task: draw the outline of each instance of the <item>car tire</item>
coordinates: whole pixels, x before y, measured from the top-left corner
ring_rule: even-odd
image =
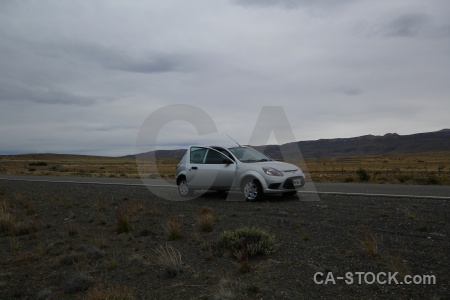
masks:
[[[291,191],[289,192],[285,192],[281,194],[286,197],[291,197],[297,194],[297,191]]]
[[[183,197],[193,196],[194,190],[190,188],[189,187],[187,183],[186,178],[185,179],[184,177],[180,179],[178,183],[178,193]]]
[[[259,181],[255,179],[250,179],[245,181],[242,185],[242,191],[246,199],[246,201],[255,202],[260,200],[263,196],[263,191],[261,185]]]

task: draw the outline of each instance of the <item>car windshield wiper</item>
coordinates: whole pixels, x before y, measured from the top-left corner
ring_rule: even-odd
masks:
[[[249,159],[245,160],[242,160],[242,162],[250,163],[255,162],[260,162],[269,161],[269,159]]]
[[[252,159],[248,159],[246,160],[242,160],[242,162],[250,163],[255,162],[259,162],[259,160]]]

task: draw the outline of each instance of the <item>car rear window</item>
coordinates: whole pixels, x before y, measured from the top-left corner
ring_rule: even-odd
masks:
[[[190,162],[193,163],[203,163],[207,148],[195,147],[191,147],[190,156]]]

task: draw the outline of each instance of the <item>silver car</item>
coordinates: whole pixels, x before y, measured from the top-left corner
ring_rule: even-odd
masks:
[[[292,164],[275,161],[252,148],[243,146],[227,148],[213,146],[209,147],[199,146],[190,146],[187,151],[176,168],[176,180],[178,187],[179,194],[182,196],[191,196],[196,189],[201,190],[215,190],[219,191],[240,190],[242,191],[247,201],[257,201],[261,199],[264,194],[280,193],[288,196],[295,195],[298,189],[303,187],[305,183],[305,178],[304,174],[300,168]]]

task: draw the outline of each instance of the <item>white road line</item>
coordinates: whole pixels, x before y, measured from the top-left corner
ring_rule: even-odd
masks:
[[[53,180],[31,179],[27,179],[5,178],[0,178],[0,180],[19,181],[32,182],[36,182],[57,183],[62,183],[83,184],[87,184],[104,185],[108,185],[129,186],[141,186],[158,187],[162,187],[175,188],[178,186],[174,185],[147,185],[143,183],[138,184],[138,183],[132,184],[134,183],[124,183],[116,182],[118,183],[108,182],[99,182],[79,181],[57,180],[58,181]]]
[[[388,194],[381,194],[361,193],[339,192],[329,192],[309,191],[298,191],[298,193],[311,194],[335,195],[354,196],[361,196],[380,197],[384,197],[403,198],[424,199],[450,200],[450,197],[441,196],[423,195],[410,195]]]
[[[383,194],[360,193],[342,192],[331,192],[309,191],[304,191],[298,190],[298,193],[303,194],[341,195],[346,196],[356,196],[379,197],[407,198],[420,199],[427,199],[446,200],[450,200],[450,197],[443,196],[421,195]],[[58,181],[53,180],[31,179],[4,178],[0,177],[0,180],[18,181],[33,182],[59,183],[84,184],[108,185],[129,186],[145,186],[150,187],[173,188],[177,188],[177,185],[149,185],[142,183],[138,184],[126,183],[99,182],[79,181],[58,180]]]

